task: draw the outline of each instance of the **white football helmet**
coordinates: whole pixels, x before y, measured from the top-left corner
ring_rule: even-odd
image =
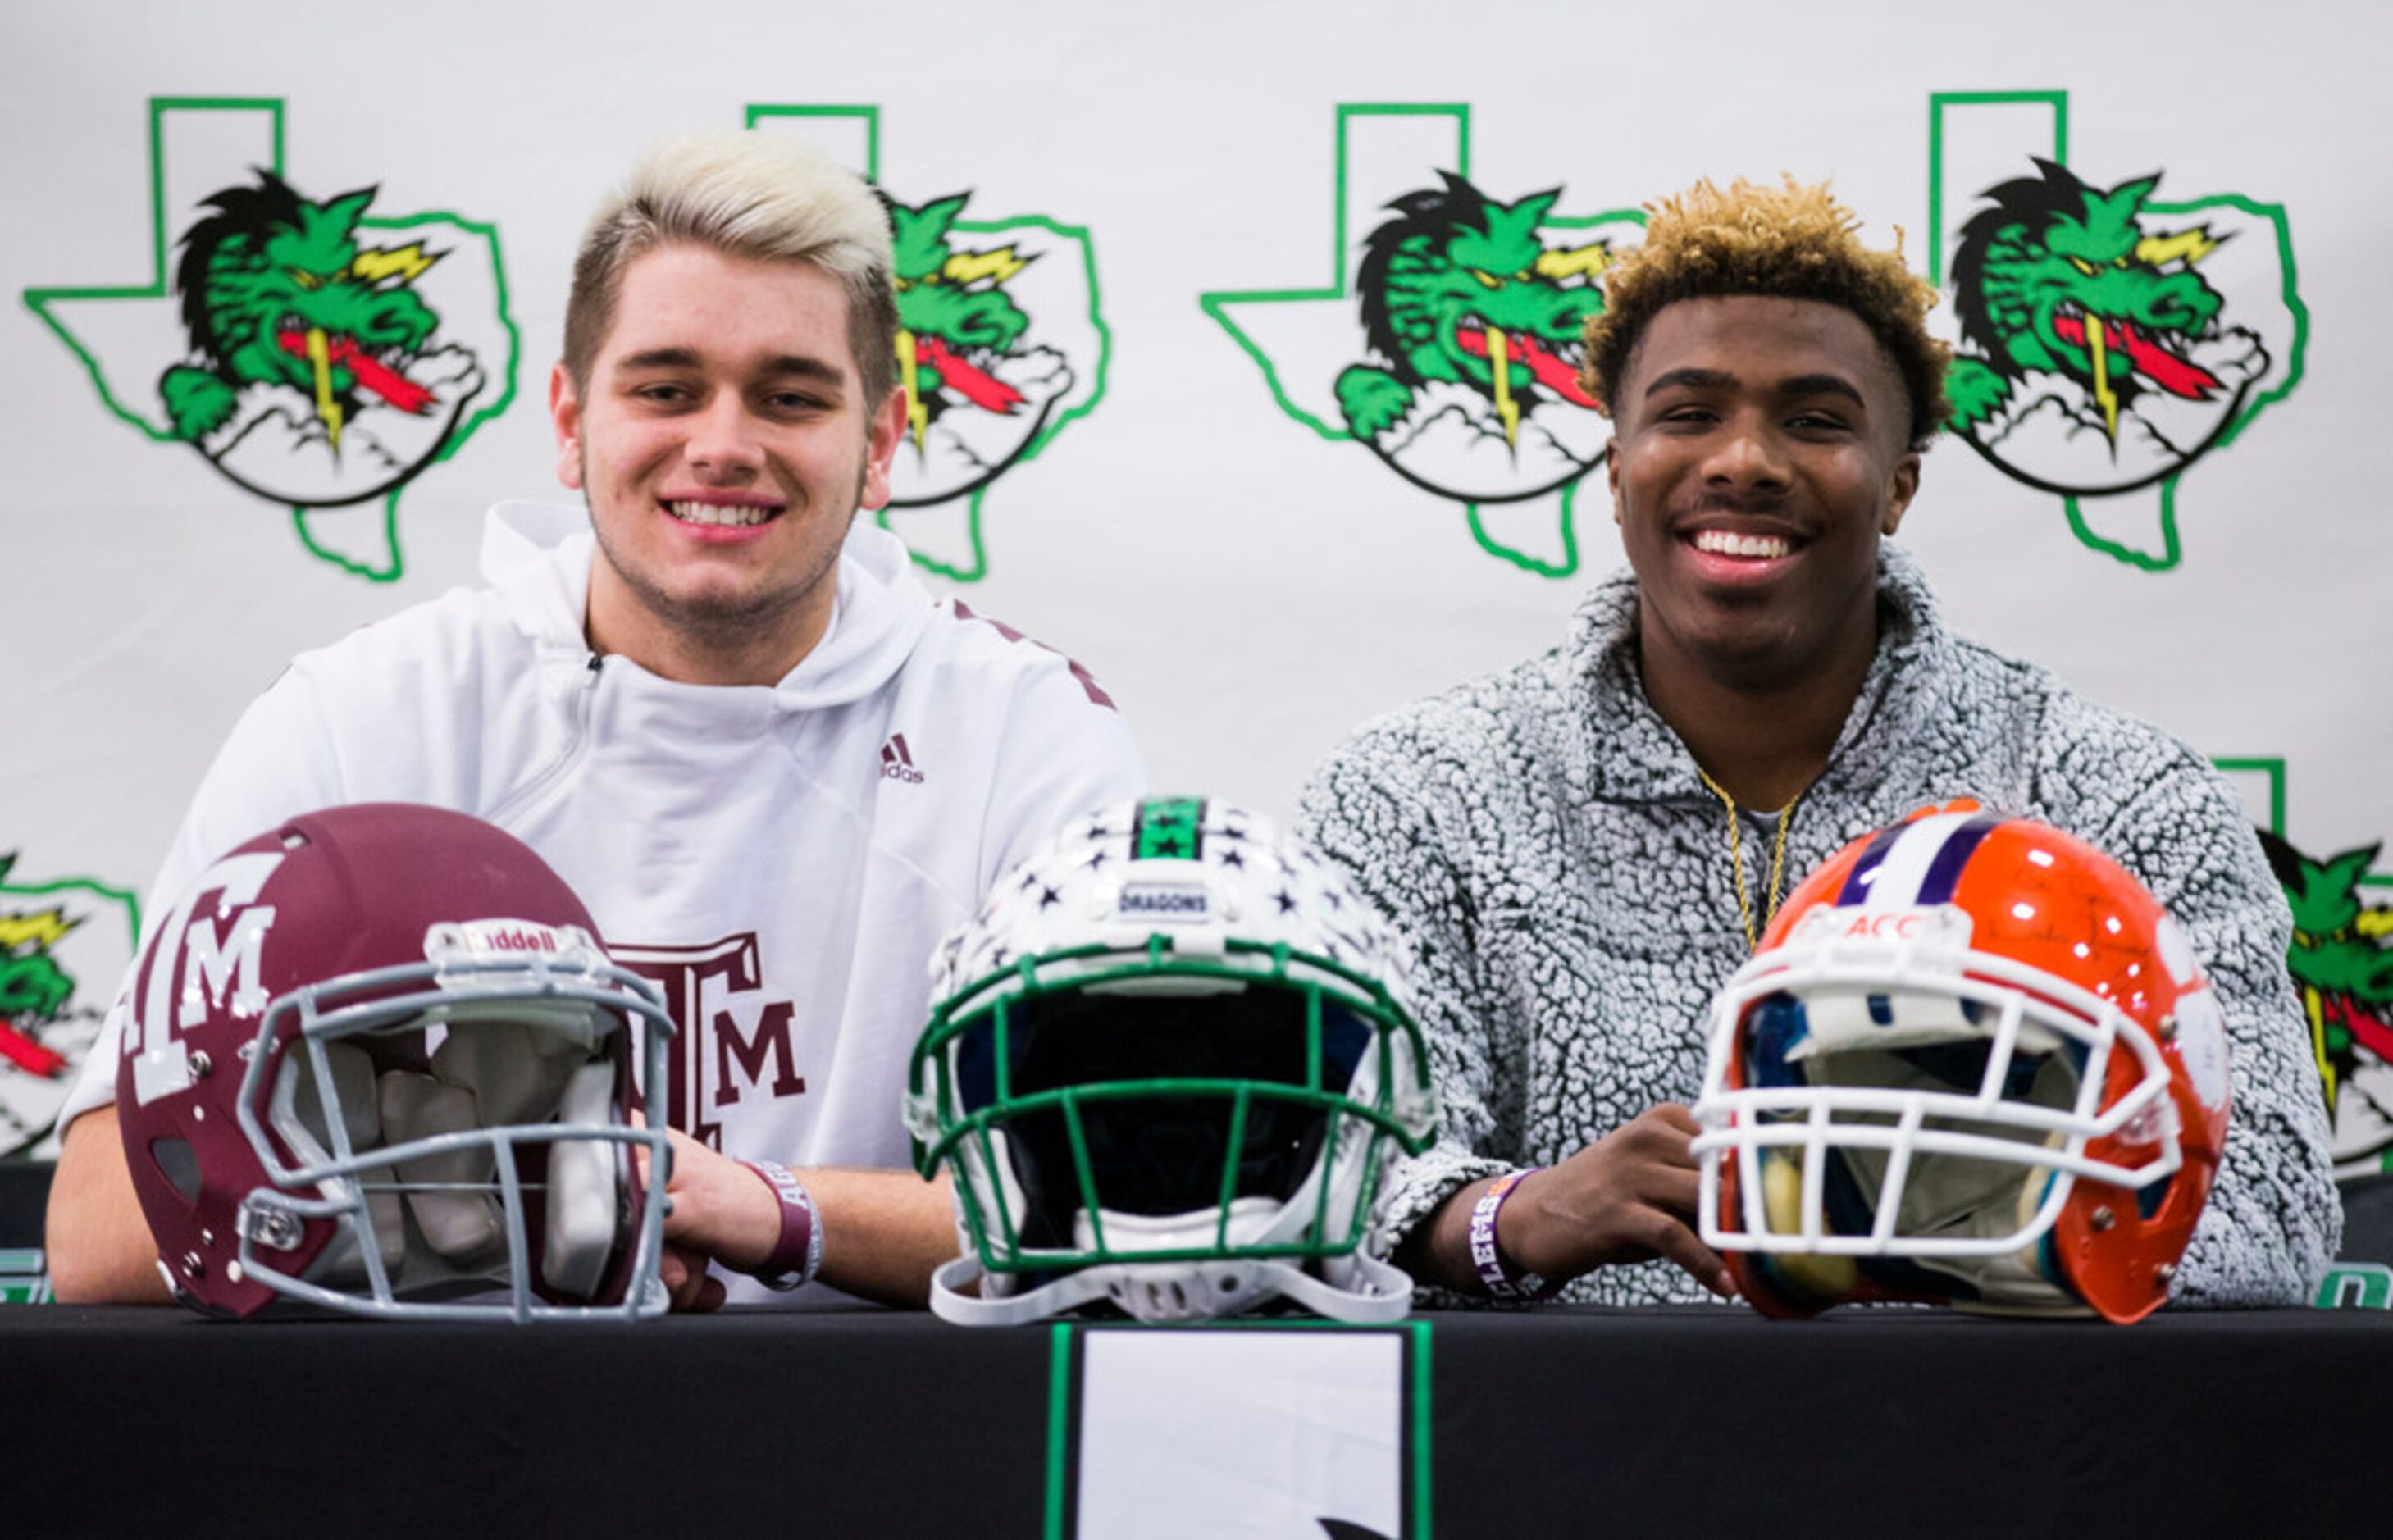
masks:
[[[1410,1280],[1361,1248],[1380,1178],[1396,1148],[1418,1154],[1433,1129],[1435,1100],[1419,1032],[1404,1001],[1395,935],[1338,868],[1258,816],[1214,801],[1155,798],[1083,816],[998,883],[979,914],[948,939],[933,960],[935,1012],[910,1064],[907,1114],[923,1174],[951,1164],[964,1253],[938,1272],[932,1306],[948,1320],[986,1325],[1048,1317],[1099,1300],[1147,1321],[1209,1319],[1285,1299],[1338,1320],[1395,1320],[1409,1308]]]

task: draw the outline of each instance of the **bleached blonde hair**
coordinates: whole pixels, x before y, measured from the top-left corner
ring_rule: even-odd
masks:
[[[839,281],[847,302],[849,341],[870,408],[880,404],[896,384],[895,335],[897,329],[890,218],[881,199],[861,178],[809,147],[787,137],[751,130],[700,133],[663,141],[642,156],[621,187],[604,200],[590,222],[575,261],[564,333],[564,362],[579,391],[586,392],[590,370],[611,324],[625,271],[635,257],[664,244],[686,241],[740,257],[808,263]]]

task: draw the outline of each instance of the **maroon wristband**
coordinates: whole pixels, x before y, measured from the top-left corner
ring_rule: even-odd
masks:
[[[787,1292],[812,1281],[820,1268],[823,1238],[815,1201],[791,1170],[775,1161],[743,1159],[739,1163],[753,1171],[772,1189],[779,1205],[780,1229],[778,1243],[766,1259],[744,1271],[774,1290]]]

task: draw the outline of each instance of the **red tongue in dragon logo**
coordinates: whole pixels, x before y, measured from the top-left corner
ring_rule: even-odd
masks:
[[[915,344],[919,364],[935,369],[944,384],[979,410],[1000,413],[1012,413],[1025,399],[1023,393],[978,368],[935,334],[919,333]]]
[[[2328,1023],[2347,1032],[2354,1042],[2388,1063],[2393,1063],[2393,1024],[2365,1010],[2358,1001],[2347,996],[2322,1002],[2322,1012]]]
[[[325,353],[329,366],[347,370],[355,378],[358,386],[375,395],[393,407],[420,416],[428,411],[435,400],[432,392],[410,381],[360,348],[353,338],[344,335],[331,338]],[[282,351],[298,359],[309,359],[311,351],[307,337],[296,330],[280,330],[276,339]]]
[[[0,1059],[13,1064],[28,1073],[47,1077],[56,1077],[64,1072],[68,1063],[65,1058],[43,1047],[5,1020],[0,1020]]]
[[[1592,410],[1599,403],[1579,385],[1577,368],[1546,348],[1533,334],[1507,333],[1507,346],[1511,361],[1527,367],[1537,383],[1575,405]],[[1475,358],[1485,359],[1491,351],[1484,329],[1458,327],[1455,341],[1459,349]]]
[[[2125,355],[2137,372],[2161,388],[2187,399],[2207,400],[2221,388],[2221,383],[2214,374],[2155,342],[2145,330],[2132,323],[2107,320],[2101,323],[2103,336],[2111,350]],[[2053,330],[2061,339],[2082,348],[2086,346],[2086,334],[2083,318],[2062,315],[2054,319]]]

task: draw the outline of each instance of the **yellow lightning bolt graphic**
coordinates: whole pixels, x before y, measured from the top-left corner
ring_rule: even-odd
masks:
[[[907,415],[917,451],[922,447],[927,426],[927,408],[921,398],[918,383],[918,368],[915,335],[910,330],[902,328],[896,333],[896,348],[907,406]]]
[[[48,910],[0,916],[0,949],[11,949],[30,943],[44,950],[55,945],[82,921],[68,919],[62,907]]]
[[[319,416],[325,423],[333,448],[337,451],[342,429],[342,411],[332,392],[330,378],[330,363],[326,333],[320,327],[310,327],[306,335],[307,356],[314,371],[316,404]]]
[[[2172,260],[2182,259],[2190,267],[2199,264],[2221,243],[2210,237],[2205,228],[2195,228],[2171,234],[2149,236],[2138,242],[2134,254],[2139,260],[2156,267]]]
[[[2315,1061],[2321,1075],[2325,1100],[2330,1109],[2334,1108],[2337,1093],[2337,1078],[2326,1050],[2321,993],[2314,986],[2305,985],[2301,990],[2305,1012],[2310,1025]]]
[[[1504,423],[1508,447],[1515,445],[1520,414],[1519,405],[1512,397],[1510,383],[1509,340],[1502,330],[1490,326],[1485,333],[1487,354],[1492,372],[1497,411]]]
[[[1576,277],[1592,278],[1605,270],[1612,263],[1613,256],[1609,242],[1597,241],[1575,248],[1555,248],[1541,252],[1534,265],[1534,270],[1540,276],[1558,282]]]
[[[2089,313],[2085,318],[2085,335],[2093,369],[2093,394],[2103,410],[2106,421],[2106,435],[2115,445],[2118,418],[2118,400],[2110,384],[2108,364],[2106,329],[2101,318]]]
[[[395,276],[411,282],[420,276],[438,261],[442,254],[425,254],[420,242],[398,249],[371,249],[359,252],[349,266],[350,274],[370,283]]]
[[[959,253],[950,256],[941,268],[942,276],[957,284],[968,284],[985,278],[992,278],[1000,286],[1027,267],[1028,259],[1018,257],[1013,246],[978,253]]]

